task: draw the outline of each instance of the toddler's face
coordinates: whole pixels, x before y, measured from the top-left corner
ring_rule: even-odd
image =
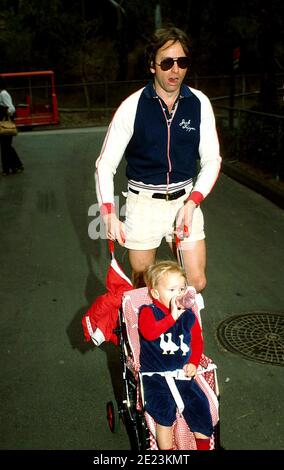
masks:
[[[153,297],[160,301],[164,305],[169,308],[170,306],[170,302],[173,297],[181,294],[185,291],[186,287],[186,282],[183,276],[178,272],[168,273],[161,278],[156,288],[152,290]]]

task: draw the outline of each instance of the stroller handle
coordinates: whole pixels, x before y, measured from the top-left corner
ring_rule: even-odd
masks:
[[[178,236],[176,232],[175,234],[175,239],[176,253],[177,259],[181,267],[184,268],[184,260],[181,246],[181,242],[183,239]],[[184,232],[188,234],[188,226],[186,225],[184,225]]]
[[[175,242],[176,246],[180,246],[180,242],[184,239],[182,238],[180,238],[177,234],[176,232],[175,234]],[[188,226],[186,225],[184,225],[184,233],[187,233],[188,235],[189,231]]]
[[[114,257],[114,251],[115,245],[113,240],[108,239],[108,246],[109,252],[112,258]]]

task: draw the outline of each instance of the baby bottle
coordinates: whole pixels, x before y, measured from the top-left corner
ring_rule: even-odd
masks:
[[[188,287],[185,293],[184,293],[176,298],[177,304],[181,307],[185,309],[191,308],[194,305],[195,301],[196,290],[192,287]]]

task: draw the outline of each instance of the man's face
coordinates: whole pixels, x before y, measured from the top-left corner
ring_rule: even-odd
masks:
[[[168,41],[162,48],[158,49],[155,60],[155,63],[150,67],[150,71],[154,74],[154,78],[155,86],[157,93],[165,92],[169,94],[174,94],[178,92],[186,74],[187,69],[183,69],[178,66],[177,62],[174,62],[173,67],[166,71],[163,71],[159,65],[163,59],[171,58],[186,57],[185,53],[180,42],[176,42]]]

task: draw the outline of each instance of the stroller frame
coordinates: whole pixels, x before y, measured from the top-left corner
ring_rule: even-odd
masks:
[[[131,349],[128,342],[126,327],[123,317],[123,311],[120,307],[118,318],[118,324],[114,332],[119,337],[119,349],[120,363],[122,372],[123,386],[122,396],[119,401],[115,404],[111,401],[107,403],[107,418],[111,432],[116,433],[119,428],[119,420],[121,420],[125,426],[130,440],[131,450],[138,452],[150,450],[150,437],[144,414],[137,406],[137,399],[138,387],[140,383],[140,378],[133,368],[129,367],[128,354],[128,350],[131,355]]]

